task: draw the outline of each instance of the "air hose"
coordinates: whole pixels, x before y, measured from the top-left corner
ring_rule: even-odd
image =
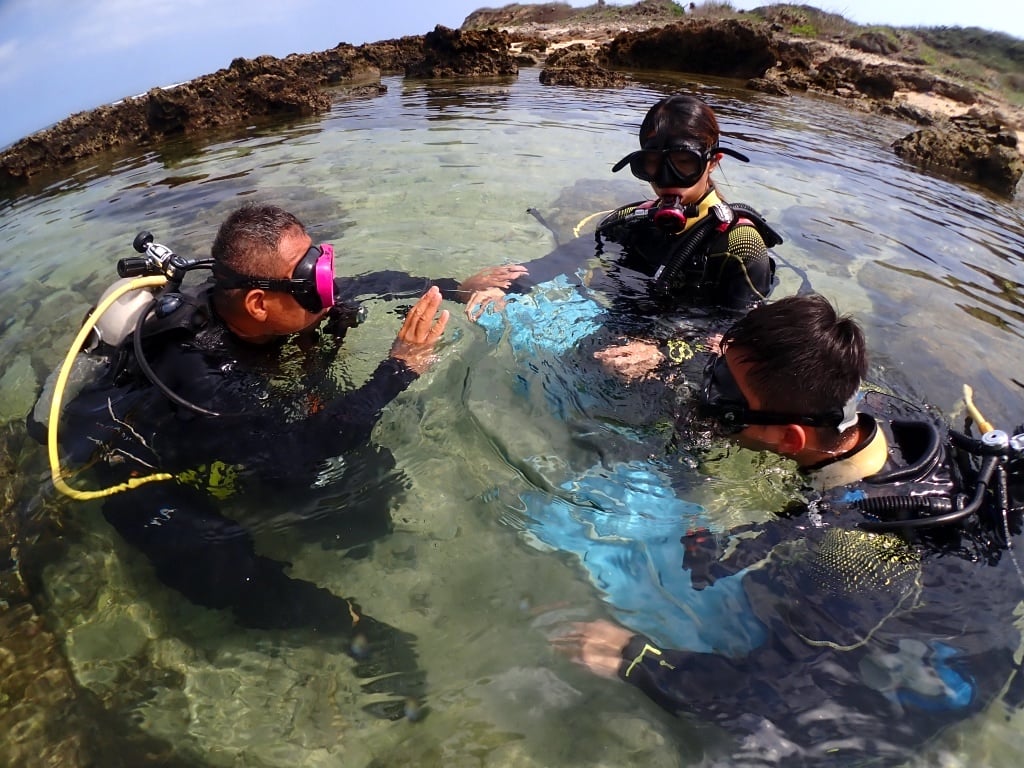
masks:
[[[708,216],[705,220],[696,225],[693,231],[674,253],[670,257],[666,264],[659,268],[654,277],[655,286],[661,289],[667,289],[672,283],[677,275],[690,261],[693,255],[717,229],[721,222],[714,216]]]
[[[77,500],[87,500],[105,497],[152,482],[175,479],[173,475],[166,473],[157,473],[144,477],[132,478],[125,482],[102,490],[84,491],[72,488],[65,481],[60,468],[58,450],[58,425],[64,391],[76,356],[91,332],[105,313],[121,296],[130,291],[164,286],[168,280],[162,276],[147,276],[137,278],[117,287],[103,299],[82,326],[70,347],[58,374],[49,413],[47,445],[52,482],[58,491]]]

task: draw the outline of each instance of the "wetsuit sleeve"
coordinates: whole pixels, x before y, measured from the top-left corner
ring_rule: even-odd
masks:
[[[724,309],[744,309],[766,298],[771,291],[775,272],[775,265],[761,236],[754,226],[741,224],[728,231],[727,236],[716,239],[708,258],[708,275],[716,285],[716,303]]]
[[[453,278],[440,278],[434,279],[411,275],[404,272],[392,270],[386,270],[340,279],[340,299],[353,300],[363,297],[373,297],[388,301],[403,299],[418,299],[433,285],[438,286],[444,299],[465,303],[466,297],[460,290],[460,281]]]
[[[508,294],[527,294],[536,286],[549,281],[561,275],[574,276],[596,255],[596,243],[591,237],[579,237],[560,245],[544,256],[525,263],[529,274],[512,282]]]
[[[721,715],[716,705],[719,699],[728,698],[729,692],[744,690],[750,676],[749,666],[745,660],[713,654],[665,649],[659,647],[646,635],[636,634],[622,651],[622,660],[618,672],[620,679],[637,687],[662,708],[673,714],[688,712],[700,714],[712,720]]]
[[[369,441],[371,433],[385,407],[419,376],[402,361],[389,357],[379,364],[367,382],[357,389],[347,393],[334,400],[321,412],[310,417],[309,425],[322,441],[321,445],[328,449],[325,455],[345,451]]]
[[[269,414],[251,431],[260,450],[235,456],[235,461],[255,471],[263,481],[292,485],[307,485],[317,473],[319,463],[324,459],[345,454],[368,442],[385,406],[419,376],[401,361],[387,357],[363,385],[336,398],[320,411],[297,423],[282,423]]]

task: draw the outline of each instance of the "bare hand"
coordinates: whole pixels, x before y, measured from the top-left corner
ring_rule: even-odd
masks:
[[[486,268],[462,281],[459,287],[460,297],[472,297],[474,293],[494,288],[508,289],[513,281],[528,274],[528,270],[523,265],[505,265]]]
[[[501,289],[496,287],[473,292],[467,302],[465,313],[468,318],[475,322],[488,308],[493,306],[497,310],[504,309],[506,293]]]
[[[622,658],[622,651],[628,644],[632,636],[630,631],[614,623],[604,620],[589,622],[573,623],[567,631],[551,638],[551,642],[555,650],[600,676],[611,678],[617,677]]]
[[[433,348],[443,333],[451,314],[446,309],[437,315],[442,299],[440,291],[436,286],[432,286],[416,303],[406,317],[391,350],[391,357],[403,361],[411,370],[421,375],[429,366],[433,360]]]
[[[648,378],[658,366],[666,360],[658,346],[650,342],[640,341],[631,341],[626,344],[602,349],[594,353],[594,358],[599,361],[606,370],[629,381]]]

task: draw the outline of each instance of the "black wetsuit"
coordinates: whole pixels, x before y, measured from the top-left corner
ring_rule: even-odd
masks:
[[[888,494],[948,495],[960,490],[960,463],[929,423],[878,421],[888,438],[889,457],[881,472],[860,482],[830,490],[764,524],[748,525],[722,534],[696,530],[683,537],[683,568],[689,571],[694,589],[710,588],[721,578],[740,578],[749,610],[764,627],[764,641],[741,657],[663,649],[643,635],[635,635],[623,652],[619,674],[671,713],[695,713],[745,736],[739,753],[729,756],[730,765],[771,764],[770,753],[783,765],[889,764],[905,762],[916,748],[947,726],[980,711],[998,695],[1015,671],[1014,654],[1022,641],[1012,616],[1024,593],[1020,571],[1021,520],[1019,505],[1006,524],[1016,548],[1006,549],[1002,520],[982,524],[975,520],[912,532],[872,532],[859,525],[870,520],[852,504],[859,499]],[[929,455],[937,441],[942,450]]]
[[[368,676],[416,666],[410,637],[363,615],[356,604],[312,583],[286,575],[286,563],[257,554],[251,534],[232,517],[260,520],[269,500],[288,512],[288,521],[270,522],[359,557],[366,544],[391,530],[389,506],[406,484],[390,453],[369,441],[383,408],[418,376],[401,361],[388,357],[361,386],[344,390],[326,372],[342,339],[320,330],[265,345],[246,344],[231,333],[213,309],[207,285],[183,294],[184,304],[164,319],[149,318],[143,344],[145,357],[159,379],[184,400],[221,415],[203,415],[170,400],[140,371],[130,339],[113,354],[113,362],[100,380],[90,383],[63,409],[60,433],[64,466],[92,465],[99,488],[160,471],[175,475],[175,480],[154,482],[104,498],[103,514],[122,536],[150,559],[160,580],[201,606],[232,610],[241,625],[256,628],[307,627],[321,632],[360,633],[368,644],[362,651],[387,646],[372,662],[364,658]],[[336,296],[349,302],[367,296],[414,301],[432,282],[392,271],[337,281]],[[459,287],[454,280],[435,281],[448,296]],[[29,430],[42,439],[38,426]],[[333,316],[321,328],[331,328]]]
[[[775,264],[767,249],[782,242],[782,238],[753,210],[743,205],[721,208],[734,216],[728,223],[716,217],[715,205],[721,203],[712,189],[701,201],[688,207],[686,231],[671,235],[653,222],[653,209],[643,202],[628,204],[606,215],[597,227],[597,250],[584,238],[560,247],[547,256],[527,264],[530,275],[513,284],[513,291],[524,291],[559,274],[574,275],[587,260],[597,255],[600,274],[589,274],[586,284],[607,294],[612,302],[612,314],[624,306],[629,313],[664,314],[684,308],[707,307],[741,311],[766,298],[773,287]],[[622,252],[606,254],[602,245],[604,240],[622,245]]]

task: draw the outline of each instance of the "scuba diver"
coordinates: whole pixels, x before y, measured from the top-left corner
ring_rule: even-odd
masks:
[[[712,592],[731,580],[742,587],[746,623],[755,620],[763,628],[749,648],[702,651],[663,647],[646,635],[605,620],[579,623],[551,639],[556,648],[593,672],[632,683],[666,711],[702,716],[742,736],[739,751],[728,764],[768,764],[767,752],[786,765],[900,764],[943,728],[979,712],[1004,692],[1005,705],[1020,704],[1021,675],[1014,658],[1022,640],[1013,618],[1024,592],[1024,570],[1018,556],[1024,506],[1024,435],[993,430],[974,409],[971,416],[984,432],[980,440],[947,428],[929,414],[882,393],[857,397],[868,364],[863,332],[851,318],[838,316],[829,301],[813,293],[755,307],[724,334],[720,353],[709,360],[699,398],[699,416],[684,428],[699,430],[701,419],[745,448],[774,452],[794,459],[806,481],[807,497],[767,521],[724,531],[693,529],[682,536],[682,563],[694,590]],[[725,639],[733,629],[727,620],[717,629]]]
[[[653,321],[644,332],[634,327],[633,318],[667,318],[683,309],[742,311],[767,298],[773,287],[776,266],[767,249],[783,243],[781,236],[753,209],[743,204],[729,204],[720,198],[711,176],[725,154],[748,163],[748,157],[720,144],[720,129],[714,112],[703,100],[688,94],[673,94],[658,101],[647,111],[639,131],[640,148],[621,159],[611,168],[614,173],[628,166],[634,176],[650,183],[656,199],[630,203],[607,214],[596,227],[598,269],[588,273],[582,291],[601,291],[607,299],[604,315],[624,324],[619,341],[594,355],[604,367],[631,381],[647,376],[655,367],[674,357],[672,332]],[[585,251],[578,240],[559,247],[546,256],[524,265],[528,274],[514,281],[508,292],[493,288],[472,295],[467,303],[467,315],[490,328],[495,323],[487,309],[493,304],[504,304],[561,276],[574,275],[594,253]],[[621,252],[608,259],[603,250],[606,241],[621,245]]]
[[[314,245],[301,221],[277,206],[249,204],[231,213],[218,230],[210,259],[187,261],[141,232],[134,245],[141,254],[117,264],[122,280],[111,288],[84,325],[50,393],[45,390],[28,420],[30,432],[49,447],[54,482],[60,491],[79,499],[103,498],[102,514],[122,537],[149,558],[160,580],[200,606],[231,610],[241,626],[265,629],[305,628],[349,637],[359,676],[374,677],[396,671],[417,677],[412,638],[365,615],[353,601],[285,573],[288,564],[257,553],[252,535],[228,513],[232,504],[242,516],[254,498],[276,496],[327,545],[358,557],[371,541],[391,531],[389,504],[404,485],[389,452],[369,442],[384,407],[427,369],[450,314],[440,310],[442,297],[457,298],[481,287],[504,284],[516,274],[504,268],[483,271],[464,282],[418,278],[392,271],[336,280],[332,245]],[[389,354],[361,386],[341,390],[326,371],[346,332],[361,322],[366,312],[356,300],[364,296],[420,297],[404,320]],[[104,490],[88,492],[68,485],[60,464],[91,467]],[[212,269],[212,277],[197,287],[181,287],[187,272]],[[78,393],[64,392],[70,377],[79,369],[100,374],[77,384]],[[381,710],[390,719],[403,716],[402,700]],[[57,428],[67,439],[58,445]]]
[[[684,93],[663,98],[649,109],[639,129],[640,149],[619,160],[611,169],[615,173],[627,166],[635,177],[650,183],[657,199],[632,203],[616,209],[602,219],[595,232],[599,243],[603,238],[624,246],[623,265],[651,277],[651,290],[675,301],[743,310],[767,297],[772,287],[776,264],[767,251],[783,240],[755,210],[741,204],[727,204],[718,194],[711,176],[725,154],[748,163],[748,157],[720,144],[720,131],[714,111],[700,99]]]

